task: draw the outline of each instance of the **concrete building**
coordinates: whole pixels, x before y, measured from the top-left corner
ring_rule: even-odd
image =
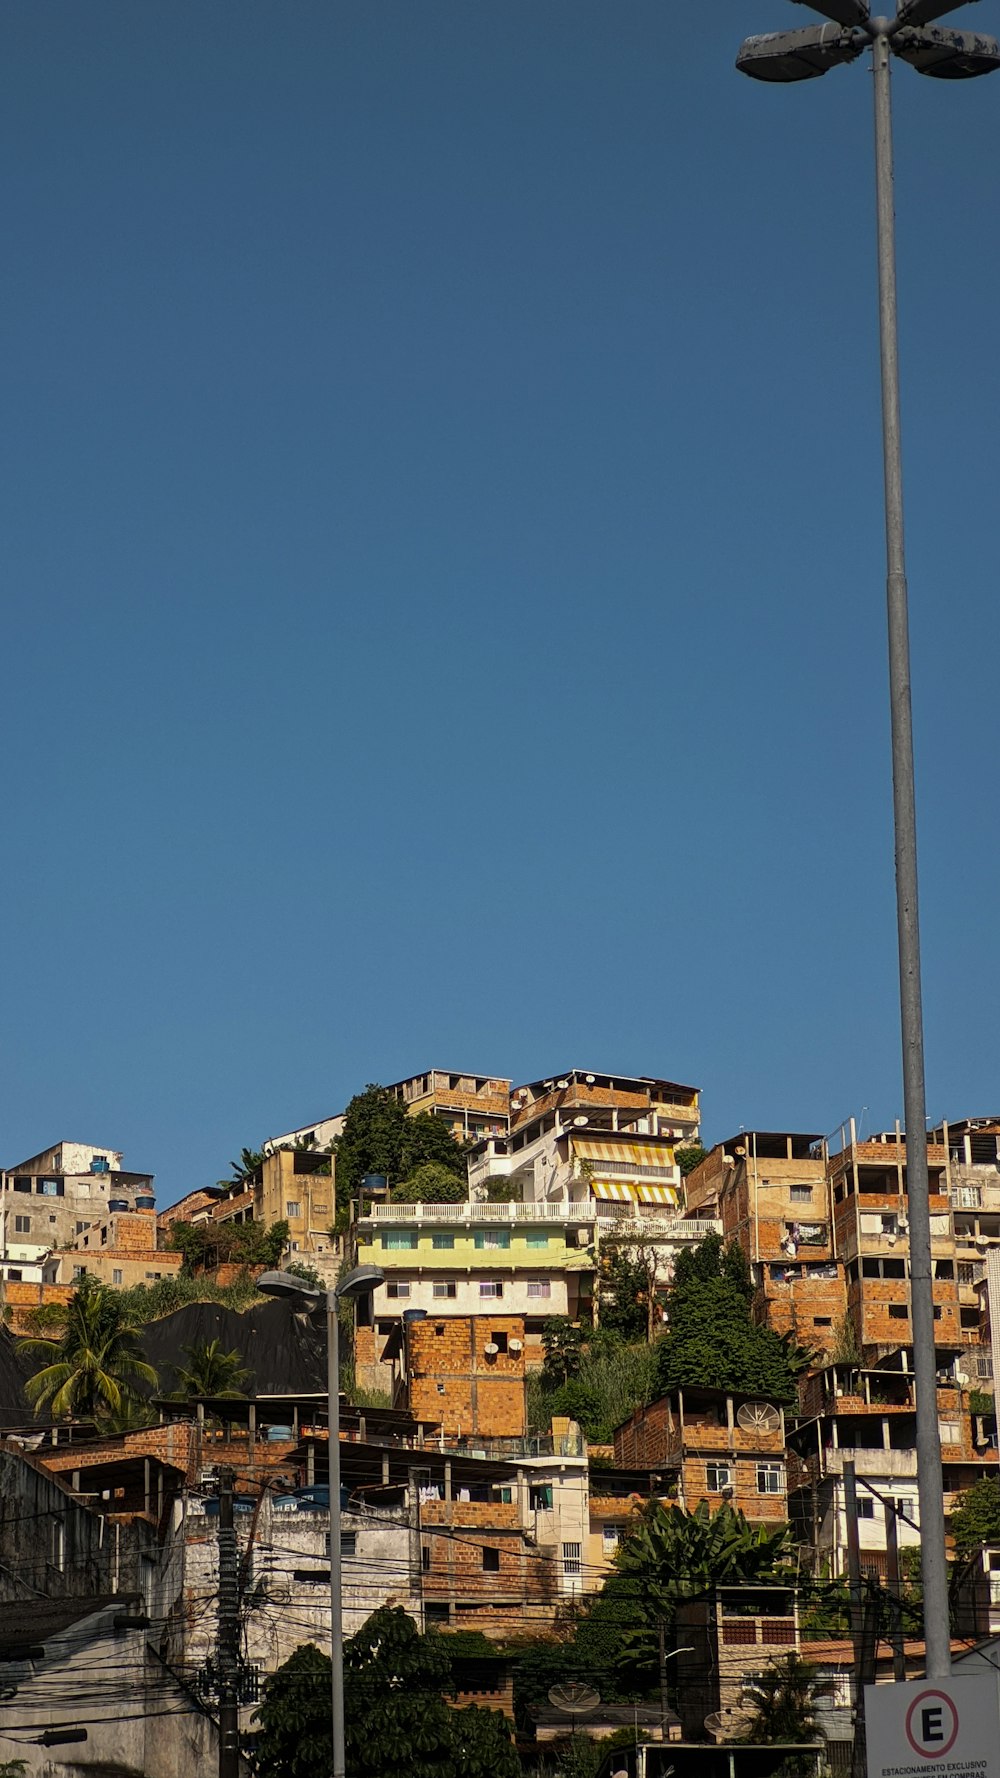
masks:
[[[639,1408],[614,1433],[615,1464],[624,1470],[655,1471],[668,1480],[666,1493],[689,1511],[706,1499],[714,1510],[727,1501],[754,1522],[781,1522],[787,1518],[787,1481],[785,1457],[785,1415],[781,1406],[723,1391],[686,1387]]]
[[[42,1264],[43,1279],[46,1284],[74,1284],[85,1276],[92,1276],[109,1285],[126,1288],[154,1283],[163,1278],[178,1276],[184,1261],[181,1253],[160,1248],[157,1218],[152,1210],[116,1211],[88,1227],[67,1250],[50,1254]]]
[[[390,1085],[388,1091],[404,1104],[411,1115],[426,1113],[441,1118],[458,1142],[482,1141],[506,1135],[510,1121],[510,1079],[432,1069]]]
[[[745,1705],[746,1683],[801,1649],[794,1590],[774,1587],[719,1586],[680,1604],[675,1621],[680,1651],[676,1658],[678,1706],[686,1739],[727,1741],[743,1739],[751,1716]]]
[[[49,1252],[72,1245],[80,1234],[115,1211],[154,1209],[153,1175],[124,1171],[121,1152],[78,1143],[62,1142],[0,1173],[0,1275],[14,1280],[37,1281],[37,1268]]]
[[[374,1262],[386,1272],[386,1280],[373,1297],[376,1328],[387,1336],[407,1308],[469,1316],[493,1312],[524,1317],[526,1341],[539,1338],[544,1321],[554,1315],[589,1318],[594,1283],[596,1207],[590,1200],[570,1203],[470,1203],[444,1204],[374,1203],[351,1227],[357,1263]]]
[[[513,1181],[525,1203],[603,1199],[625,1204],[678,1207],[683,1183],[673,1150],[698,1138],[700,1113],[698,1089],[668,1081],[571,1070],[518,1088],[511,1094],[509,1132],[485,1135],[469,1158],[469,1179],[473,1196],[484,1191],[491,1176]]]
[[[725,1241],[737,1243],[749,1262],[756,1289],[753,1315],[780,1333],[789,1333],[805,1348],[832,1355],[846,1309],[845,1272],[836,1252],[825,1142],[813,1133],[749,1131],[716,1145],[685,1181],[688,1214],[719,1217]]]

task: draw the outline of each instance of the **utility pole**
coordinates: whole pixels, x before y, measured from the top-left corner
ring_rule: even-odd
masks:
[[[219,1724],[219,1778],[239,1778],[239,1727],[238,1704],[239,1630],[237,1549],[233,1517],[233,1493],[234,1473],[231,1467],[222,1467],[219,1473],[219,1518],[218,1541],[219,1567],[218,1618]]]
[[[884,1505],[887,1559],[887,1580],[890,1599],[890,1631],[893,1653],[893,1676],[895,1682],[905,1682],[906,1674],[897,1529],[897,1510],[894,1501],[887,1500]]]
[[[845,1457],[843,1464],[844,1501],[845,1505],[852,1641],[854,1658],[855,1700],[852,1778],[863,1778],[866,1765],[866,1743],[862,1671],[865,1635],[855,1463]]]
[[[661,1616],[658,1625],[659,1682],[660,1694],[661,1728],[664,1743],[667,1738],[667,1727],[669,1711],[667,1684],[665,1633],[665,1623]]]

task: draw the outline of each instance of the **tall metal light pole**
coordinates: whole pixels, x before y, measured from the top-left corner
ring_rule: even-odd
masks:
[[[332,1778],[345,1778],[344,1689],[341,1536],[339,1408],[339,1301],[370,1295],[385,1279],[381,1268],[366,1263],[347,1273],[333,1289],[324,1291],[292,1273],[277,1271],[265,1272],[257,1281],[258,1290],[277,1297],[298,1298],[302,1303],[325,1304],[327,1328],[328,1439],[331,1637],[331,1698]]]
[[[786,83],[818,76],[871,50],[874,70],[875,140],[889,661],[898,945],[909,1224],[910,1277],[926,1663],[927,1677],[946,1678],[951,1665],[942,1468],[936,1393],[937,1383],[929,1203],[918,906],[917,853],[900,431],[890,66],[894,54],[924,73],[941,78],[969,78],[1000,68],[1000,45],[991,37],[934,27],[932,23],[966,0],[903,0],[894,17],[870,17],[869,0],[799,0],[828,20],[819,27],[750,38],[741,46],[736,67],[755,78]]]

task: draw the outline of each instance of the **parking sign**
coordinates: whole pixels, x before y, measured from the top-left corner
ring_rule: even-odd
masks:
[[[1000,1695],[996,1676],[981,1674],[974,1676],[871,1686],[865,1688],[868,1778],[1000,1778]]]

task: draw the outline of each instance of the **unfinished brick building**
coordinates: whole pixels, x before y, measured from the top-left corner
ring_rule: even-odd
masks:
[[[406,1405],[418,1421],[438,1421],[446,1438],[480,1438],[503,1441],[523,1439],[526,1429],[525,1343],[523,1316],[421,1316],[403,1318],[398,1342],[400,1362],[396,1388],[397,1405]]]
[[[735,1394],[699,1388],[679,1389],[640,1409],[614,1431],[615,1467],[630,1470],[651,1470],[671,1478],[677,1502],[690,1510],[706,1499],[714,1509],[727,1501],[753,1521],[779,1522],[787,1518],[787,1491],[785,1457],[785,1417],[780,1406]]]

